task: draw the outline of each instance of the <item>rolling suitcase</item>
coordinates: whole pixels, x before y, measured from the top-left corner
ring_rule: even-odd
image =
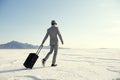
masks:
[[[25,61],[23,65],[27,68],[28,68],[32,69],[35,63],[39,57],[38,55],[40,52],[43,46],[39,46],[39,47],[36,53],[30,53]]]

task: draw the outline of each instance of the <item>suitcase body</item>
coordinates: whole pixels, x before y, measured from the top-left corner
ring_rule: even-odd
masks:
[[[39,56],[35,53],[30,53],[25,61],[23,65],[27,68],[28,68],[32,69]]]

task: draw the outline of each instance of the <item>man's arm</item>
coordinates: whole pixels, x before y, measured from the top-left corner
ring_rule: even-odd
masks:
[[[58,35],[60,39],[62,44],[64,44],[62,37],[58,28],[57,27],[58,31]]]
[[[41,45],[43,46],[43,45],[47,38],[49,34],[48,33],[48,29],[47,32],[43,40]]]

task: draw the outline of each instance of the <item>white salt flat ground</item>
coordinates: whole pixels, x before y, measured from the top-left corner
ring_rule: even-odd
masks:
[[[3,49],[4,50],[0,50],[0,80],[120,80],[120,49],[60,49],[58,53],[57,60],[58,67],[50,67],[52,58],[52,54],[49,59],[46,63],[46,67],[42,67],[41,62],[41,60],[46,54],[49,50],[47,49],[43,49],[39,55],[39,58],[36,63],[33,69],[31,70],[27,70],[23,67],[22,63],[23,64],[26,58],[30,52],[34,52],[37,50],[35,49],[31,49],[26,50],[26,49],[13,50],[9,50]]]

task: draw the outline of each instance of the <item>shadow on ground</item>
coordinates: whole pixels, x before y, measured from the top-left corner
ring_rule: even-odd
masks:
[[[16,72],[23,71],[32,70],[45,68],[51,68],[49,66],[47,67],[34,67],[33,69],[23,68],[14,69],[4,70],[0,70],[0,73],[5,73]]]

